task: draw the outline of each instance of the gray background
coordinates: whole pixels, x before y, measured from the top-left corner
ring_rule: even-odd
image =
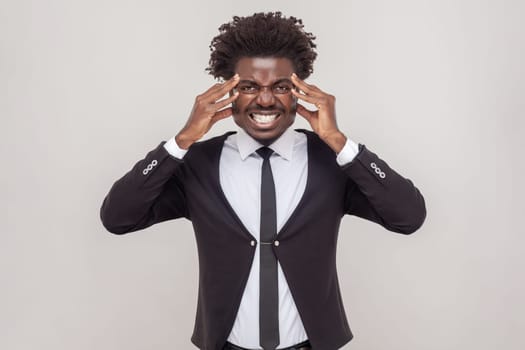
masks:
[[[219,2],[134,1],[2,0],[0,4],[0,83],[1,146],[0,348],[8,350],[31,349],[194,349],[189,340],[195,316],[197,284],[197,253],[190,222],[180,220],[167,222],[122,237],[106,233],[98,218],[100,204],[112,184],[150,150],[176,133],[185,122],[195,97],[214,82],[204,71],[209,55],[209,44],[219,25],[235,15],[249,15],[256,11],[277,9],[303,19],[307,30],[317,35],[319,58],[310,81],[336,96],[340,129],[356,141],[365,144],[397,170],[414,181],[427,199],[428,219],[421,230],[409,237],[394,234],[372,223],[353,217],[344,218],[339,239],[338,267],[344,303],[355,339],[343,349],[367,350],[386,349],[525,349],[524,263],[525,237],[519,221],[524,209],[523,160],[524,138],[524,1],[422,0],[313,1]],[[216,125],[209,137],[235,127],[230,119]],[[299,116],[296,127],[308,126]]]

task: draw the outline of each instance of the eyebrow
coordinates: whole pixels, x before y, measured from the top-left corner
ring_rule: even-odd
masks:
[[[292,79],[287,78],[282,78],[278,79],[270,85],[274,85],[284,82],[291,84],[292,86],[293,84],[291,80]],[[245,79],[239,81],[239,85],[241,83],[247,83],[259,85],[258,83],[253,80]]]

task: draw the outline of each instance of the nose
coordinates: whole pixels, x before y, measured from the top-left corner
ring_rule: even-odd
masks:
[[[260,90],[256,101],[258,105],[266,107],[275,105],[275,97],[271,88],[272,87],[261,87],[261,90]]]

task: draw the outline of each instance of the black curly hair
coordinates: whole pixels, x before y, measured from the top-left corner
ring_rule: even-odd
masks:
[[[216,78],[230,79],[234,75],[237,62],[242,57],[282,57],[290,59],[293,63],[297,75],[302,79],[307,78],[313,71],[313,63],[317,55],[315,51],[316,46],[314,42],[315,38],[312,34],[304,31],[302,21],[294,17],[284,17],[281,12],[270,12],[266,13],[256,13],[248,17],[233,16],[233,21],[223,24],[219,28],[220,34],[213,38],[210,45],[211,54],[207,71]]]

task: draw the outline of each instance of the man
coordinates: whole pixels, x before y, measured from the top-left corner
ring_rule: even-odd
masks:
[[[341,298],[336,269],[336,249],[339,224],[343,214],[355,215],[377,223],[394,232],[409,234],[421,227],[426,215],[424,199],[412,182],[397,173],[363,145],[354,143],[338,129],[335,114],[335,97],[304,81],[311,73],[316,55],[313,35],[304,31],[301,20],[277,12],[238,17],[220,27],[220,34],[212,40],[209,73],[227,81],[212,86],[197,98],[187,123],[175,137],[161,143],[112,186],[101,207],[101,220],[110,233],[121,234],[140,230],[159,222],[181,217],[191,220],[195,231],[199,257],[199,290],[196,319],[192,342],[201,349],[301,349],[336,350],[352,339]],[[238,131],[203,141],[199,141],[217,121],[231,116],[239,127]],[[296,113],[307,119],[313,131],[291,129]],[[316,106],[313,111],[304,107],[303,101]]]

